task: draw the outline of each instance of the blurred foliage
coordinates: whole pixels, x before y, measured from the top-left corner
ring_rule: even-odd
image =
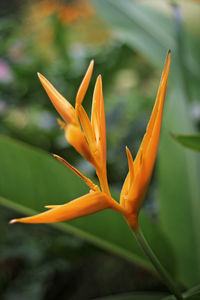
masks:
[[[14,217],[15,213],[7,209],[2,207],[1,211],[0,228],[1,232],[0,239],[1,248],[0,267],[0,296],[2,300],[8,300],[19,299],[24,300],[29,299],[40,300],[38,299],[53,300],[58,299],[62,300],[69,299],[90,299],[114,293],[119,293],[130,292],[134,289],[143,289],[141,279],[146,281],[146,290],[160,289],[165,291],[165,287],[162,286],[158,279],[148,272],[123,260],[116,256],[105,253],[75,237],[57,230],[48,226],[28,226],[25,231],[19,226],[15,226],[12,230],[7,225],[7,221]],[[123,275],[123,280],[120,279]]]
[[[188,148],[196,151],[200,151],[200,136],[199,134],[187,135],[183,135],[172,133],[171,134],[173,138],[182,145]]]
[[[90,6],[89,15],[80,17],[76,20],[63,20],[58,13],[64,9],[55,1],[43,1],[25,6],[19,16],[1,19],[1,40],[7,43],[1,43],[1,58],[0,65],[2,72],[0,83],[0,112],[1,126],[0,133],[21,140],[49,151],[59,153],[76,163],[79,158],[71,149],[65,140],[62,132],[57,124],[55,111],[47,97],[36,75],[37,71],[45,75],[65,97],[74,103],[75,94],[90,59],[95,58],[95,67],[94,74],[90,86],[94,86],[95,79],[98,73],[102,74],[103,80],[107,115],[108,139],[108,151],[113,150],[108,153],[110,168],[109,175],[113,183],[119,184],[125,176],[127,166],[125,152],[122,158],[120,167],[114,163],[126,143],[136,140],[135,155],[148,118],[147,112],[151,109],[154,99],[152,95],[157,86],[159,76],[155,70],[152,78],[152,69],[150,65],[123,43],[117,41],[98,16],[94,9]],[[84,102],[86,106],[91,103],[92,89],[90,88]],[[134,128],[135,139],[131,137]],[[76,8],[75,4],[71,3],[72,7]],[[79,34],[80,27],[83,33]]]
[[[198,185],[196,169],[198,165],[198,157],[175,146],[168,132],[190,133],[200,130],[200,54],[199,20],[200,6],[199,1],[176,1],[177,6],[173,6],[171,1],[95,0],[90,2],[85,0],[55,1],[57,0],[23,1],[14,0],[0,3],[0,130],[0,134],[8,136],[45,150],[59,154],[91,176],[95,174],[90,166],[82,163],[80,158],[66,141],[56,121],[57,115],[35,74],[39,71],[68,99],[74,104],[75,94],[90,60],[95,59],[94,74],[83,105],[88,109],[91,103],[92,91],[97,75],[101,72],[103,79],[108,141],[108,176],[110,182],[116,190],[120,189],[127,171],[125,145],[129,146],[135,156],[142,137],[153,105],[160,76],[160,67],[163,63],[166,52],[170,47],[173,55],[171,78],[171,87],[169,104],[166,103],[166,116],[164,120],[159,172],[157,172],[158,181],[153,177],[144,205],[145,210],[165,232],[168,242],[173,249],[180,282],[186,286],[191,286],[198,276],[196,259],[198,255],[192,249],[200,249],[195,236],[199,235],[197,218],[199,213]],[[4,300],[21,299],[90,299],[114,293],[143,290],[165,290],[158,280],[149,273],[103,252],[79,239],[45,226],[19,226],[7,227],[7,221],[15,215],[5,208],[1,208],[0,217],[0,245],[1,249],[0,266],[0,295]],[[158,194],[160,190],[159,204],[153,200]],[[174,179],[173,172],[179,179],[179,186]],[[182,274],[182,270],[188,270],[188,276]],[[185,214],[181,213],[181,208],[188,213],[187,219]],[[45,204],[50,199],[43,199]]]

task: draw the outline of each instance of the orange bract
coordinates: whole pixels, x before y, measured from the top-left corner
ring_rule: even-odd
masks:
[[[106,195],[100,192],[94,192],[85,195],[81,197],[62,205],[57,206],[54,208],[42,213],[35,216],[12,220],[11,223],[19,222],[26,223],[48,223],[64,221],[73,219],[93,213],[106,208],[109,208],[109,203],[107,200]]]
[[[94,162],[90,153],[88,145],[85,139],[79,123],[77,115],[77,111],[79,106],[82,102],[85,95],[86,94],[91,77],[94,65],[94,61],[92,60],[88,68],[77,93],[76,100],[75,109],[53,86],[44,76],[39,73],[38,72],[38,76],[41,82],[51,101],[54,106],[65,122],[60,126],[66,131],[66,137],[68,141],[85,159],[92,163]]]
[[[146,191],[148,185],[150,180],[154,165],[158,147],[159,142],[160,132],[164,102],[166,87],[169,71],[171,56],[170,50],[169,51],[161,78],[155,103],[143,140],[139,149],[136,157],[134,161],[130,158],[129,159],[130,162],[129,167],[129,172],[126,179],[121,193],[120,202],[127,210],[128,214],[138,216]],[[129,181],[132,181],[132,184],[130,185]],[[131,155],[129,152],[129,158]]]
[[[91,77],[94,63],[91,61],[78,91],[76,98],[75,109],[42,75],[38,74],[39,78],[54,106],[65,122],[59,121],[59,123],[66,133],[66,137],[70,144],[87,160],[94,166],[99,180],[101,189],[74,167],[62,158],[57,155],[53,155],[68,168],[81,178],[87,184],[91,192],[87,194],[63,205],[46,205],[50,210],[32,217],[11,220],[11,223],[17,222],[32,223],[44,223],[64,221],[87,215],[108,208],[114,209],[122,214],[131,228],[136,231],[138,224],[138,215],[149,183],[154,165],[158,148],[162,117],[166,87],[170,65],[171,55],[169,51],[162,75],[155,103],[147,129],[135,160],[133,160],[130,150],[126,147],[129,170],[122,189],[120,197],[120,204],[113,199],[110,193],[107,179],[106,160],[106,129],[104,107],[102,83],[101,76],[98,76],[95,86],[92,103],[91,122],[88,116],[82,105]]]
[[[100,191],[98,186],[96,185],[89,179],[85,176],[78,170],[74,167],[61,157],[55,154],[52,155],[56,158],[66,166],[77,175],[89,186],[92,191]]]

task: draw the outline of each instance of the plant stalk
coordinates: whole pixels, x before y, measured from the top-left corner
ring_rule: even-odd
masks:
[[[177,300],[183,300],[181,293],[176,286],[168,273],[165,269],[161,264],[160,262],[153,252],[143,234],[139,226],[137,230],[132,230],[137,241],[139,245],[140,246],[147,257],[151,262],[165,284],[169,289],[174,296],[175,296]]]

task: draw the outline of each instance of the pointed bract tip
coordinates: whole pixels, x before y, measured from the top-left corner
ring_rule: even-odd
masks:
[[[168,55],[171,54],[171,49],[168,50]]]
[[[60,205],[45,205],[44,208],[51,209],[56,207]]]
[[[42,80],[44,83],[45,78],[41,73],[37,72],[38,77],[42,84]]]
[[[57,155],[52,153],[52,156],[61,162],[65,160],[64,159]]]
[[[61,157],[56,154],[52,154],[54,158],[55,158],[60,161],[60,162],[65,163],[65,160]]]
[[[9,224],[13,224],[17,222],[17,220],[15,219],[13,219],[9,221]]]
[[[129,164],[130,167],[130,162],[134,163],[133,162],[133,158],[131,152],[127,146],[126,147],[126,152]]]
[[[127,145],[126,148],[126,152],[127,154],[131,154],[130,150],[129,149]]]
[[[42,74],[38,72],[37,71],[37,76],[40,78],[42,78]]]
[[[57,118],[57,122],[61,129],[66,129],[67,128],[67,124],[64,122],[59,118]]]
[[[102,78],[101,74],[99,74],[96,81],[100,86],[102,89]]]

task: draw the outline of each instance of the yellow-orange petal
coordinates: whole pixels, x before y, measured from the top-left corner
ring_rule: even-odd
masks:
[[[90,63],[85,75],[81,83],[81,84],[77,93],[76,100],[76,107],[80,105],[81,105],[82,102],[84,98],[89,85],[92,74],[93,69],[94,65],[94,61],[93,59]]]
[[[133,184],[129,190],[127,197],[126,206],[127,211],[132,214],[137,215],[138,214],[144,198],[151,176],[156,157],[159,141],[161,125],[165,94],[170,65],[171,56],[169,51],[166,61],[162,75],[155,103],[147,128],[146,132],[140,147],[133,165],[134,169],[134,180]],[[125,189],[123,186],[123,193],[127,188],[128,184],[128,180],[130,176],[130,170],[125,181]]]
[[[51,101],[54,106],[63,119],[66,123],[74,123],[75,121],[75,111],[72,105],[57,91],[54,87],[44,76],[39,73],[38,72],[38,76],[41,82]]]
[[[98,148],[100,153],[101,153],[102,158],[102,162],[105,166],[106,162],[106,124],[105,119],[104,104],[103,95],[102,80],[101,75],[99,75],[96,81],[93,97],[92,106],[91,119],[91,123],[96,139],[97,148]]]
[[[133,158],[131,153],[127,146],[126,145],[126,150],[128,162],[129,168],[130,177],[129,182],[129,189],[134,180],[134,171]]]
[[[79,106],[78,111],[78,117],[79,117],[84,134],[87,141],[90,149],[93,155],[96,148],[96,141],[95,137],[94,132],[89,119],[86,112],[82,106]]]
[[[144,142],[143,142],[141,147],[143,148],[142,163],[142,170],[143,174],[142,175],[143,181],[142,186],[144,187],[148,185],[153,169],[157,153],[159,142],[160,133],[164,103],[166,88],[169,71],[170,65],[171,56],[170,52],[169,52],[165,65],[161,78],[160,84],[158,90],[156,101],[147,129],[146,135],[144,138]]]
[[[106,126],[104,108],[103,92],[101,75],[100,74],[97,78],[94,90],[93,97],[92,105],[91,118],[91,124],[95,138],[95,142],[96,148],[95,150],[97,154],[96,157],[96,161],[98,161],[98,164],[94,167],[96,167],[96,172],[99,179],[102,191],[104,191],[107,195],[111,196],[109,189],[107,177],[106,162]]]
[[[129,188],[128,190],[130,179],[130,174],[128,171],[128,173],[123,184],[120,195],[120,205],[123,207],[125,207],[127,199],[128,192]]]
[[[67,128],[67,124],[61,120],[62,119],[57,118],[57,122],[61,129],[66,129]]]
[[[146,181],[145,174],[145,169],[144,160],[138,168],[140,168],[139,169],[134,178],[134,182],[129,191],[127,197],[125,205],[126,211],[129,214],[138,215],[144,199],[148,185],[149,181]],[[144,174],[144,178],[143,176]]]
[[[34,216],[17,219],[11,220],[10,223],[12,224],[16,222],[25,223],[51,223],[72,220],[70,219],[75,219],[80,217],[89,215],[105,209],[110,207],[109,203],[108,198],[104,193],[100,192],[94,192],[85,195],[65,204],[36,215]]]
[[[136,157],[134,161],[134,166],[136,171],[139,163],[141,149],[145,150],[147,149],[147,145],[150,139],[151,139],[152,133],[155,123],[155,121],[158,116],[158,112],[159,112],[160,120],[160,126],[161,124],[162,114],[164,102],[166,86],[170,67],[171,57],[171,53],[169,50],[167,57],[163,71],[161,77],[156,99],[152,113],[149,122],[147,126],[146,132],[145,134],[139,150]],[[157,133],[159,137],[160,132],[157,132]]]
[[[123,185],[120,196],[120,204],[124,207],[126,206],[126,202],[127,198],[130,188],[134,181],[134,167],[133,158],[130,151],[126,145],[126,151],[129,168],[129,171]]]
[[[93,160],[92,156],[90,152],[89,146],[81,129],[80,125],[66,124],[62,121],[59,119],[57,119],[57,121],[61,128],[65,130],[65,135],[66,139],[75,149],[77,151],[87,160],[91,163],[93,164]]]
[[[100,191],[98,186],[93,183],[90,179],[85,176],[78,170],[74,167],[61,157],[55,154],[53,154],[53,156],[66,166],[68,168],[81,178],[90,188],[93,191]]]
[[[100,119],[99,121],[100,115],[100,83],[99,76],[96,81],[96,82],[94,90],[92,103],[91,118],[91,124],[93,128],[93,129],[96,139],[97,144],[99,143],[100,135]]]
[[[91,163],[93,164],[93,158],[91,154],[90,149],[83,133],[81,130],[80,126],[77,126],[70,124],[66,127],[65,132],[66,138],[69,143],[87,160]]]

